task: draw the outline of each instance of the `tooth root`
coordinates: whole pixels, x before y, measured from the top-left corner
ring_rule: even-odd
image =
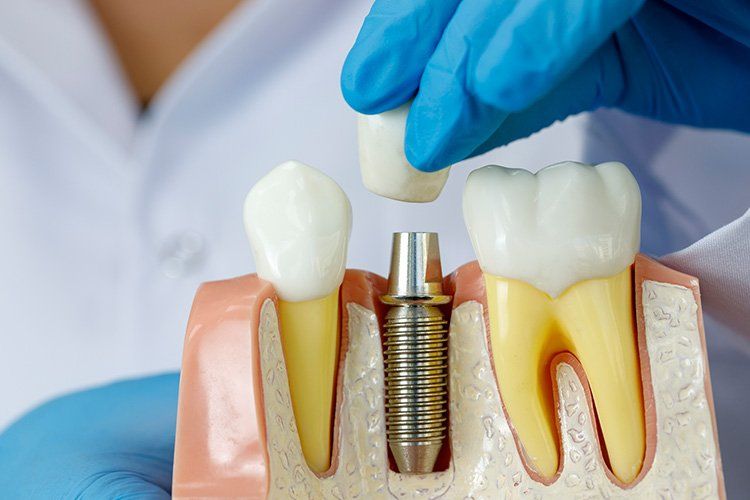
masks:
[[[559,352],[570,351],[579,359],[589,380],[612,471],[623,482],[631,482],[641,469],[645,450],[645,435],[641,383],[632,316],[631,276],[629,268],[616,276],[577,283],[555,299],[524,282],[485,274],[492,352],[501,395],[511,421],[532,468],[545,478],[550,479],[558,469],[558,443],[550,375],[550,361]]]
[[[279,301],[279,313],[282,345],[287,371],[291,399],[303,454],[311,470],[320,473],[325,471],[330,467],[331,447],[331,433],[336,382],[335,378],[339,347],[339,312],[338,291],[320,299],[298,302]]]
[[[586,281],[574,285],[556,301],[556,317],[561,329],[570,338],[572,345],[571,352],[576,355],[583,367],[589,382],[612,471],[621,481],[628,483],[634,480],[641,468],[645,451],[645,430],[641,381],[633,321],[631,273],[628,269],[613,277]]]
[[[552,477],[558,469],[558,450],[550,380],[544,359],[551,357],[558,346],[549,345],[549,332],[553,324],[547,296],[533,287],[520,281],[485,275],[485,280],[490,322],[490,341],[498,384],[504,404],[530,466],[546,479]]]

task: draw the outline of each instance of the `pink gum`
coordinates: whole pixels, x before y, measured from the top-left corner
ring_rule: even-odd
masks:
[[[262,305],[268,299],[277,301],[272,285],[253,275],[228,280],[205,283],[197,291],[189,321],[185,340],[179,395],[173,483],[173,494],[177,499],[212,496],[261,499],[268,495],[268,480],[263,393],[261,381],[258,330]],[[699,328],[705,357],[705,341],[697,279],[670,269],[643,255],[638,255],[634,265],[636,317],[646,413],[647,445],[644,466],[635,483],[644,477],[652,465],[656,446],[656,420],[642,309],[642,284],[645,279],[675,284],[691,289],[698,305]],[[381,320],[384,310],[378,299],[387,284],[381,276],[362,271],[348,270],[341,289],[341,304],[356,303],[376,313]],[[453,307],[472,300],[481,303],[487,311],[483,279],[477,262],[463,265],[445,280],[446,291],[454,296]],[[561,353],[552,364],[553,373],[561,362],[571,365],[581,379],[592,409],[590,392],[585,374],[578,360],[568,353]],[[348,309],[342,306],[340,368],[346,355],[348,344]],[[320,476],[332,475],[338,465],[338,439],[334,437],[331,469]],[[340,371],[337,377],[337,399],[334,425],[337,429],[342,379]],[[705,369],[705,386],[713,415],[713,405],[709,371]],[[525,463],[526,471],[534,480],[545,482]],[[719,479],[723,483],[720,460],[717,464]],[[610,479],[617,484],[617,479],[610,474]]]
[[[188,323],[184,346],[179,393],[172,494],[175,498],[220,497],[266,499],[268,485],[267,454],[263,394],[261,381],[258,333],[261,309],[266,300],[277,300],[272,285],[253,274],[227,280],[205,283],[197,291]],[[370,310],[382,312],[378,297],[384,292],[386,283],[382,277],[362,271],[348,270],[341,288],[341,304],[357,303]],[[341,365],[348,346],[348,310],[344,307],[342,311]],[[333,442],[333,461],[330,472],[334,471],[337,465],[338,439]],[[337,378],[337,395],[341,390],[341,374]]]

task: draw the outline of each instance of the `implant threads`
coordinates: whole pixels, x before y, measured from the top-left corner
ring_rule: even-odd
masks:
[[[442,278],[437,233],[394,233],[391,266],[388,283],[388,291],[380,300],[391,307],[386,316],[384,350],[386,391],[385,402],[388,443],[400,473],[428,473],[432,471],[447,432],[447,359],[448,339],[447,322],[438,306],[450,302],[452,297],[442,294]]]
[[[446,434],[447,422],[446,414],[447,392],[447,335],[446,322],[437,308],[430,306],[407,305],[393,307],[388,314],[385,329],[386,415],[388,443],[401,473],[427,473],[432,471]]]

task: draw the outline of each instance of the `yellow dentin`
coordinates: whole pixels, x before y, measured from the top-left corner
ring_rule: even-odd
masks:
[[[510,418],[532,467],[544,477],[551,478],[558,469],[558,443],[550,367],[551,360],[558,353],[568,351],[577,357],[587,374],[610,465],[615,476],[626,483],[635,479],[642,465],[645,449],[645,437],[641,383],[632,308],[632,286],[630,268],[614,276],[578,282],[555,299],[525,282],[485,274],[490,330],[491,347],[500,391]]]
[[[337,291],[320,299],[298,302],[278,301],[282,344],[286,365],[293,409],[303,454],[310,469],[318,474],[324,472],[330,467],[332,422],[339,346],[339,304]]]

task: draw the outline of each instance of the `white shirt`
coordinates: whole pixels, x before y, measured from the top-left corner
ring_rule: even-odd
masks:
[[[56,394],[117,378],[178,369],[185,326],[194,292],[200,282],[254,272],[241,218],[242,201],[249,188],[272,167],[288,159],[297,159],[323,170],[339,182],[352,200],[354,219],[348,266],[386,273],[391,231],[438,230],[445,272],[474,258],[462,221],[460,197],[464,179],[472,168],[491,162],[534,170],[561,160],[624,161],[639,178],[644,197],[644,250],[657,254],[679,250],[740,216],[748,207],[750,139],[737,133],[700,131],[664,126],[611,111],[573,118],[533,136],[454,168],[444,194],[435,204],[407,205],[374,196],[361,186],[357,163],[355,117],[338,90],[340,68],[369,7],[368,0],[254,0],[239,7],[199,48],[161,90],[143,117],[105,36],[84,0],[0,0],[0,293],[0,428],[31,406]]]

